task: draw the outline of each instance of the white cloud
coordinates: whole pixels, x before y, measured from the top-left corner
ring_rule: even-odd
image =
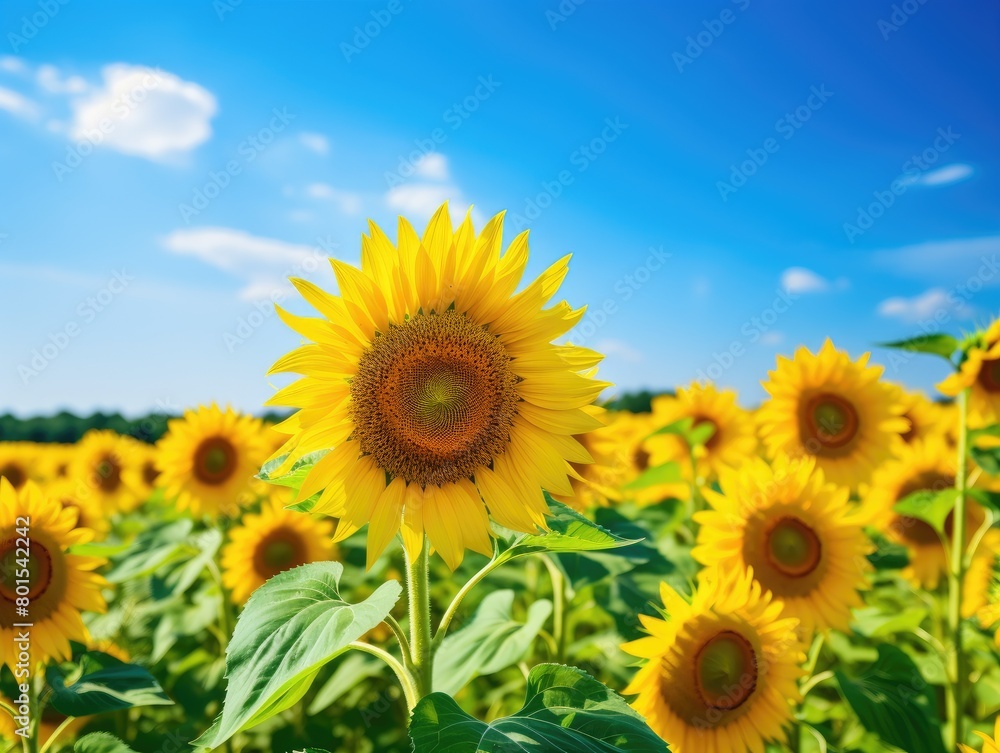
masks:
[[[36,81],[41,88],[50,93],[59,94],[79,94],[85,92],[88,88],[86,81],[78,75],[62,76],[59,70],[54,65],[44,64],[38,68],[36,75]]]
[[[791,293],[804,293],[821,292],[829,289],[830,285],[826,279],[809,269],[798,267],[794,267],[785,270],[781,276],[781,284],[784,290]]]
[[[20,73],[26,71],[26,65],[23,59],[15,56],[2,56],[0,59],[0,70],[13,73]]]
[[[953,277],[957,275],[966,276],[982,271],[981,277],[994,283],[1000,282],[997,278],[994,259],[1000,252],[1000,235],[973,238],[953,239],[926,242],[873,252],[873,258],[877,263],[890,269],[895,273],[934,277],[939,283],[941,276]]]
[[[334,188],[328,184],[320,183],[314,183],[307,186],[305,190],[307,196],[314,199],[324,200],[333,202],[343,214],[354,215],[360,213],[362,205],[361,198],[358,194]]]
[[[883,317],[896,318],[908,323],[913,323],[933,319],[940,311],[951,312],[959,318],[971,318],[972,310],[963,302],[950,296],[948,292],[940,288],[931,288],[920,294],[911,298],[895,297],[884,300],[877,306],[877,312]]]
[[[95,140],[93,133],[105,131],[98,144],[124,153],[156,160],[191,150],[207,140],[212,132],[210,122],[218,110],[215,97],[201,86],[159,69],[116,63],[103,68],[103,86],[72,103],[74,117],[71,132],[73,138]]]
[[[443,181],[449,179],[448,163],[447,159],[442,153],[432,152],[424,155],[414,164],[415,174],[424,178]]]
[[[327,138],[321,134],[307,132],[299,133],[299,141],[307,148],[317,153],[324,155],[328,154],[329,150],[329,142]]]
[[[785,337],[783,333],[774,330],[770,330],[762,334],[759,340],[760,343],[764,345],[776,345],[780,344],[784,341]]]
[[[15,91],[0,87],[0,110],[4,110],[18,117],[29,119],[34,119],[38,114],[38,106],[32,101]]]
[[[595,350],[609,356],[614,356],[628,363],[640,363],[644,361],[644,357],[641,351],[623,341],[615,339],[603,339],[595,344]]]
[[[970,165],[962,163],[956,163],[941,167],[923,174],[916,180],[917,184],[925,186],[941,186],[956,183],[971,177],[974,171]]]
[[[243,280],[246,284],[239,296],[247,301],[270,298],[273,294],[287,290],[287,276],[305,276],[323,266],[326,256],[316,248],[253,235],[242,230],[220,227],[204,227],[175,230],[162,240],[164,248],[173,253],[194,258]]]

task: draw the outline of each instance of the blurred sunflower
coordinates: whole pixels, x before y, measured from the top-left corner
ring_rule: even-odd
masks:
[[[69,476],[72,459],[75,449],[74,445],[50,443],[37,446],[41,453],[40,460],[44,468],[43,476],[46,481],[65,478]]]
[[[36,445],[26,442],[0,442],[0,478],[5,478],[12,484],[15,489],[21,489],[28,480],[40,480],[39,468],[37,462],[38,449]]]
[[[629,479],[628,468],[621,451],[622,427],[619,423],[620,414],[607,413],[599,414],[607,424],[593,431],[573,436],[593,458],[593,463],[571,463],[570,483],[574,492],[570,495],[553,495],[554,499],[568,505],[581,512],[595,507],[606,506],[621,499],[621,486]]]
[[[88,529],[75,527],[76,512],[62,508],[54,499],[45,496],[36,484],[29,482],[18,491],[5,479],[0,479],[0,521],[7,537],[0,541],[0,567],[6,572],[17,572],[19,559],[16,532],[18,518],[30,519],[29,592],[29,620],[32,624],[31,659],[33,666],[51,659],[68,661],[71,657],[70,640],[87,643],[89,636],[81,616],[81,611],[102,612],[107,607],[100,590],[107,585],[103,577],[93,572],[106,562],[102,558],[68,554],[69,547],[91,540],[93,533]],[[0,579],[0,663],[13,668],[15,649],[13,625],[25,619],[16,615],[17,599],[14,578]]]
[[[75,482],[86,487],[86,492],[94,497],[95,501],[108,511],[131,512],[144,500],[139,489],[130,484],[129,471],[138,460],[139,442],[110,430],[91,430],[85,434],[76,448],[70,467],[70,474]]]
[[[240,524],[228,532],[229,541],[222,550],[223,583],[230,590],[234,603],[243,604],[255,590],[272,577],[286,570],[308,563],[333,559],[334,549],[331,540],[334,525],[328,520],[320,520],[306,514],[286,509],[276,500],[268,500],[259,513],[247,513]]]
[[[766,741],[785,741],[785,725],[792,719],[792,704],[799,700],[798,680],[805,674],[801,666],[805,659],[797,634],[798,620],[782,616],[782,604],[763,591],[749,570],[701,582],[690,604],[663,582],[660,589],[667,620],[639,615],[650,636],[623,645],[623,650],[648,661],[624,692],[638,694],[632,705],[676,753],[741,753],[764,750]]]
[[[920,392],[906,390],[896,385],[891,385],[896,394],[896,400],[903,408],[902,416],[909,423],[908,427],[901,435],[903,441],[909,444],[932,437],[951,438],[955,425],[948,406],[933,402]]]
[[[853,488],[868,480],[876,467],[892,456],[895,444],[901,444],[898,436],[907,430],[909,424],[901,417],[902,407],[895,399],[892,388],[879,380],[883,370],[879,367],[867,366],[868,353],[853,362],[844,351],[837,351],[828,338],[816,356],[804,347],[797,349],[793,360],[779,356],[776,370],[769,372],[769,381],[762,384],[771,397],[761,408],[758,415],[763,439],[772,458],[782,451],[792,457],[807,455],[815,457],[819,467],[830,482]]]
[[[160,472],[156,463],[157,452],[153,446],[137,441],[135,448],[135,461],[129,464],[125,471],[126,482],[138,493],[141,499],[147,499],[159,485]]]
[[[927,589],[935,589],[948,568],[948,559],[945,547],[938,533],[926,522],[896,513],[893,507],[912,493],[923,490],[938,491],[955,487],[955,463],[950,449],[939,436],[902,447],[899,457],[880,467],[873,476],[870,486],[862,492],[862,497],[873,522],[893,540],[908,547],[910,564],[903,572],[904,576]],[[966,505],[966,520],[967,542],[971,540],[985,518],[985,512],[979,504],[970,498]],[[949,514],[945,528],[949,540],[952,532],[953,515]]]
[[[849,489],[826,483],[813,458],[791,459],[780,455],[771,466],[757,458],[736,470],[724,469],[720,478],[721,494],[707,488],[703,493],[713,509],[694,515],[701,526],[693,556],[701,563],[724,572],[751,568],[762,587],[784,603],[783,615],[799,619],[804,637],[829,628],[848,630],[852,608],[863,605],[857,589],[866,588],[867,555],[871,547],[855,509],[849,502]]]
[[[97,497],[86,484],[64,478],[45,484],[42,488],[44,494],[58,502],[65,509],[75,511],[77,515],[76,527],[89,529],[95,533],[94,540],[103,540],[109,532],[111,527],[107,509],[103,507]]]
[[[168,500],[175,500],[179,508],[189,510],[195,515],[215,515],[232,511],[252,498],[255,485],[255,477],[266,454],[261,421],[254,417],[237,413],[228,407],[224,411],[214,404],[184,412],[184,417],[168,421],[168,431],[157,445],[156,468],[160,473],[156,480]]]
[[[938,384],[938,388],[943,394],[956,397],[966,388],[970,388],[969,407],[971,424],[979,426],[1000,423],[1000,319],[996,319],[979,337],[975,345],[969,349],[958,371],[950,375]]]
[[[529,532],[545,527],[548,510],[542,491],[572,496],[569,464],[593,460],[575,437],[602,425],[587,409],[607,385],[591,375],[601,355],[581,347],[552,344],[578,322],[584,313],[562,302],[545,309],[568,271],[568,256],[558,261],[517,294],[528,259],[527,232],[519,234],[501,255],[502,214],[495,216],[477,236],[469,216],[453,231],[446,203],[434,214],[422,239],[402,217],[395,246],[374,222],[362,242],[360,269],[332,260],[341,295],[332,296],[304,280],[291,281],[324,318],[298,318],[278,308],[280,317],[311,342],[282,357],[269,372],[294,372],[305,376],[277,393],[268,404],[296,407],[298,411],[276,428],[292,436],[277,454],[289,453],[278,474],[309,452],[334,448],[312,468],[300,491],[300,500],[325,490],[314,510],[339,518],[335,539],[341,540],[368,523],[368,560],[371,565],[400,528],[411,559],[422,551],[424,534],[452,570],[462,561],[466,548],[491,555],[489,515],[506,528]]]
[[[657,466],[669,462],[677,462],[690,471],[692,451],[695,456],[696,477],[706,483],[713,481],[724,468],[735,467],[755,454],[758,442],[755,425],[750,413],[738,406],[736,392],[732,390],[717,390],[713,385],[694,383],[689,387],[678,389],[675,396],[666,395],[653,399],[652,423],[658,429],[685,419],[692,419],[692,428],[710,425],[714,431],[704,445],[691,449],[683,438],[675,434],[659,434],[648,439],[645,446],[650,454],[650,465]]]
[[[991,738],[986,734],[978,732],[976,734],[984,740],[983,748],[981,753],[1000,753],[1000,717],[998,717],[995,722],[994,736]],[[960,745],[961,753],[977,753],[974,748],[964,745]]]

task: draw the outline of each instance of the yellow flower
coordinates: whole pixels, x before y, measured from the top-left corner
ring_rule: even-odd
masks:
[[[1000,423],[1000,318],[994,320],[974,347],[970,348],[958,371],[952,374],[941,382],[937,387],[943,394],[956,397],[966,388],[970,389],[969,407],[970,413],[970,422],[974,425],[987,425]]]
[[[333,559],[335,549],[330,541],[334,528],[330,521],[317,519],[309,515],[286,509],[275,498],[264,503],[260,513],[247,513],[240,524],[229,532],[229,541],[222,550],[223,583],[230,591],[235,602],[242,605],[255,590],[272,577],[286,570],[308,563]]]
[[[125,477],[126,483],[135,490],[141,499],[146,500],[160,484],[159,480],[160,472],[156,464],[157,452],[153,446],[144,443],[136,442],[134,461],[125,468]]]
[[[826,483],[812,458],[791,460],[780,455],[772,467],[758,458],[735,470],[723,470],[720,482],[722,493],[707,489],[703,492],[713,509],[696,514],[695,519],[702,525],[693,557],[707,566],[722,571],[741,571],[750,567],[763,588],[784,602],[784,615],[799,619],[805,637],[826,628],[848,630],[852,608],[863,606],[857,590],[866,587],[867,554],[871,547],[862,527],[863,523],[849,502],[849,490]]]
[[[299,373],[305,377],[278,392],[268,403],[300,409],[277,428],[291,436],[279,453],[289,453],[278,474],[308,452],[334,448],[313,467],[300,492],[300,499],[325,490],[314,510],[339,518],[335,539],[343,539],[367,524],[369,566],[401,528],[408,555],[415,557],[422,551],[424,535],[452,569],[459,565],[466,549],[491,554],[489,515],[505,527],[523,532],[545,527],[546,505],[542,490],[561,495],[572,495],[568,463],[592,461],[575,437],[601,425],[586,409],[607,385],[591,377],[600,355],[580,347],[552,344],[579,321],[584,311],[562,302],[545,309],[569,269],[566,256],[516,294],[528,260],[527,231],[517,236],[501,256],[502,215],[495,216],[477,236],[469,217],[453,232],[446,204],[435,213],[422,239],[401,217],[397,246],[373,222],[362,242],[360,269],[332,259],[341,294],[334,297],[302,279],[291,281],[324,318],[302,318],[277,309],[285,322],[311,342],[282,357],[270,371]]]
[[[29,481],[19,492],[5,479],[0,479],[0,519],[5,537],[0,542],[0,564],[6,576],[0,582],[0,664],[5,664],[13,670],[20,654],[14,640],[16,623],[31,622],[30,661],[33,668],[49,659],[68,660],[72,657],[69,641],[88,642],[89,636],[81,616],[81,611],[104,612],[106,605],[100,589],[108,583],[93,571],[106,562],[101,558],[69,554],[69,547],[91,540],[91,530],[75,527],[76,515],[42,493],[38,486]],[[28,570],[25,597],[29,600],[27,618],[17,612],[20,570]],[[23,567],[25,538],[29,539],[27,568]]]
[[[923,490],[942,491],[955,486],[955,465],[954,454],[938,436],[903,447],[898,457],[879,468],[873,476],[870,487],[862,491],[862,498],[873,522],[893,540],[908,547],[910,564],[903,572],[904,576],[924,588],[934,590],[949,567],[947,553],[938,533],[926,522],[896,513],[893,507],[912,493]],[[985,518],[985,511],[970,498],[966,505],[966,537],[969,542]],[[951,537],[953,517],[950,513],[946,522],[946,536]]]
[[[763,591],[751,572],[745,571],[702,581],[690,604],[664,583],[660,593],[667,615],[666,621],[639,615],[650,635],[622,646],[628,653],[648,660],[624,692],[639,694],[632,704],[675,753],[763,753],[766,741],[785,741],[784,726],[792,719],[792,704],[800,700],[798,685],[805,657],[797,635],[798,620],[782,616],[782,603]]]
[[[731,390],[717,390],[714,386],[695,383],[689,387],[677,389],[676,396],[661,396],[653,400],[652,422],[657,429],[684,419],[692,419],[694,428],[708,424],[715,430],[704,445],[694,448],[697,476],[704,484],[711,483],[723,469],[737,466],[756,453],[758,443],[753,419],[750,413],[738,406],[736,392]],[[681,436],[674,434],[660,434],[650,438],[644,445],[650,454],[650,464],[654,467],[669,462],[678,462],[690,475],[692,450]]]
[[[922,393],[908,391],[896,385],[890,385],[895,392],[896,400],[903,408],[902,416],[908,423],[908,427],[901,435],[903,441],[909,444],[932,437],[944,438],[948,441],[952,441],[952,436],[955,432],[957,416],[952,416],[948,406],[933,402]]]
[[[771,457],[783,452],[792,457],[807,455],[815,457],[817,465],[830,482],[853,488],[868,480],[875,468],[892,456],[895,445],[901,444],[899,435],[909,428],[891,387],[879,381],[883,368],[867,365],[868,353],[853,362],[845,352],[836,350],[828,339],[816,356],[802,346],[792,360],[779,356],[776,370],[769,372],[770,380],[763,385],[771,397],[760,409],[759,418],[762,435]]]
[[[75,483],[81,484],[108,512],[116,510],[127,512],[135,509],[144,499],[140,490],[132,486],[128,473],[130,468],[138,462],[139,442],[110,430],[91,430],[86,433],[76,448],[70,468],[70,474]]]
[[[37,459],[39,454],[37,445],[26,442],[0,442],[0,478],[5,478],[17,489],[22,488],[28,480],[41,481],[41,475]]]
[[[163,488],[166,499],[176,501],[179,508],[189,510],[195,515],[215,515],[232,512],[254,497],[255,478],[266,452],[260,420],[251,416],[238,414],[230,408],[223,410],[213,404],[186,411],[182,418],[169,420],[168,431],[157,445],[156,468],[161,472],[155,483]]]
[[[994,737],[991,738],[985,734],[977,732],[976,734],[983,739],[984,743],[982,753],[1000,753],[1000,717],[998,717],[995,723]],[[977,753],[974,749],[965,745],[960,745],[961,753]]]
[[[966,618],[971,618],[1000,599],[1000,529],[992,528],[984,536],[974,554],[966,574],[963,592],[962,615]]]
[[[79,481],[72,481],[67,478],[62,478],[42,486],[43,492],[46,496],[55,500],[65,509],[74,511],[77,516],[75,527],[89,529],[94,532],[94,540],[103,540],[110,531],[110,522],[107,509],[103,507],[98,497],[87,484]]]
[[[552,495],[555,499],[580,511],[584,511],[595,507],[606,506],[622,498],[621,486],[631,478],[630,472],[631,464],[623,447],[622,441],[627,432],[625,428],[626,418],[621,414],[594,411],[607,424],[595,430],[574,437],[585,449],[593,459],[593,463],[571,463],[570,483],[574,492],[570,495]]]

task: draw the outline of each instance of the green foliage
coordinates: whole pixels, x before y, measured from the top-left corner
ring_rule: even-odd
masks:
[[[684,479],[680,465],[676,462],[669,462],[650,468],[622,487],[626,491],[636,491],[659,485],[683,483]]]
[[[531,554],[550,552],[596,551],[622,547],[636,543],[613,534],[567,506],[548,497],[548,501],[552,514],[548,521],[549,531],[543,533],[527,534],[520,534],[495,526],[501,542],[501,549],[498,559],[504,561]]]
[[[604,407],[613,411],[624,411],[634,413],[648,413],[652,410],[651,406],[653,399],[661,395],[672,395],[672,391],[658,392],[654,392],[646,390],[635,392],[628,392],[620,394],[604,404]]]
[[[528,677],[525,704],[516,714],[486,723],[471,717],[459,707],[451,697],[442,693],[434,693],[419,701],[413,713],[410,731],[414,753],[494,753],[507,750],[541,753],[553,751],[572,751],[580,753],[662,753],[668,750],[667,746],[628,705],[620,696],[586,673],[576,668],[544,663],[532,669]]]
[[[948,360],[961,348],[960,343],[953,336],[941,333],[916,336],[908,339],[878,344],[881,347],[939,356]]]
[[[921,520],[929,525],[940,535],[944,535],[946,520],[954,508],[958,498],[957,489],[949,488],[940,491],[920,490],[910,494],[894,506],[894,510],[901,515]]]
[[[49,666],[46,670],[46,680],[51,688],[52,694],[49,702],[53,709],[67,716],[80,717],[139,706],[168,705],[174,703],[163,691],[156,679],[143,667],[125,663],[116,658],[100,652],[88,652],[82,656],[77,666],[70,663]]]
[[[84,736],[76,741],[73,747],[74,753],[136,753],[133,749],[119,739],[110,734],[103,732],[96,732]]]

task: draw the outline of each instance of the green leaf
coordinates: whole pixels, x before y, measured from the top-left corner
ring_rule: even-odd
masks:
[[[690,448],[705,445],[715,434],[717,429],[714,423],[710,421],[700,421],[696,423],[694,418],[689,416],[662,427],[650,434],[648,438],[665,434],[673,434],[682,437]]]
[[[974,499],[981,505],[992,512],[995,516],[1000,515],[1000,493],[978,488],[967,489],[968,496]]]
[[[143,667],[122,662],[116,658],[100,652],[89,652],[82,655],[78,667],[71,664],[54,665],[46,668],[46,679],[52,690],[50,704],[56,711],[67,716],[79,717],[133,707],[157,705],[172,705],[173,701],[166,695],[155,678]]]
[[[471,621],[460,630],[446,637],[437,652],[433,670],[433,686],[435,690],[453,696],[476,676],[490,675],[515,664],[527,655],[533,643],[552,611],[552,604],[547,600],[534,600],[530,605],[526,622],[517,622],[512,616],[515,593],[512,589],[491,592],[483,599]]]
[[[975,463],[986,473],[990,475],[1000,475],[1000,447],[990,447],[988,448],[970,447],[970,453]]]
[[[337,562],[320,562],[297,567],[272,578],[252,595],[238,621],[227,651],[226,671],[228,686],[222,712],[210,729],[192,744],[214,749],[240,731],[254,726],[290,707],[301,699],[322,667],[383,620],[398,600],[402,589],[397,581],[385,582],[366,600],[358,604],[347,603],[339,594],[343,565]]]
[[[665,753],[667,746],[623,699],[603,684],[577,668],[544,663],[533,668],[528,676],[525,705],[513,715],[485,723],[470,716],[459,707],[451,697],[443,693],[433,693],[420,701],[413,712],[410,730],[414,753],[494,753],[498,751],[600,753]]]
[[[528,534],[520,534],[497,527],[497,532],[501,537],[503,550],[497,557],[505,561],[518,557],[541,552],[598,551],[628,546],[638,542],[619,537],[563,504],[548,498],[552,516],[547,520],[550,530],[544,533]]]
[[[883,742],[911,753],[945,753],[933,689],[923,678],[915,664],[904,652],[892,645],[882,644],[878,646],[878,659],[868,671],[855,681],[837,669],[836,674],[842,693],[864,727],[879,736]]]
[[[894,506],[894,510],[901,515],[923,521],[929,525],[940,534],[944,533],[946,520],[954,508],[958,498],[958,491],[952,487],[938,491],[922,490],[911,493]]]
[[[929,613],[925,607],[912,607],[896,612],[887,613],[878,607],[867,607],[854,611],[852,621],[856,632],[868,638],[878,638],[904,632],[908,632],[920,626]]]
[[[108,733],[102,732],[95,732],[86,735],[75,742],[73,748],[74,753],[136,753],[132,748],[116,737]]]
[[[385,664],[379,659],[363,652],[351,652],[344,657],[333,674],[314,696],[307,710],[307,714],[311,716],[322,712],[363,681],[384,674]]]
[[[294,463],[287,473],[277,476],[273,475],[289,456],[283,455],[265,464],[256,477],[270,484],[288,487],[296,490],[300,488],[304,480],[317,461],[330,451],[328,450],[320,450],[305,455]]]
[[[621,487],[624,491],[636,491],[659,485],[680,483],[684,482],[681,466],[675,462],[669,462],[646,470],[636,478]]]
[[[950,360],[954,353],[960,349],[960,344],[957,339],[947,334],[938,333],[922,335],[908,339],[877,344],[881,347],[935,355]]]
[[[132,544],[114,564],[107,576],[112,583],[120,583],[149,575],[176,558],[193,528],[191,519],[184,519],[157,525],[139,534]]]

